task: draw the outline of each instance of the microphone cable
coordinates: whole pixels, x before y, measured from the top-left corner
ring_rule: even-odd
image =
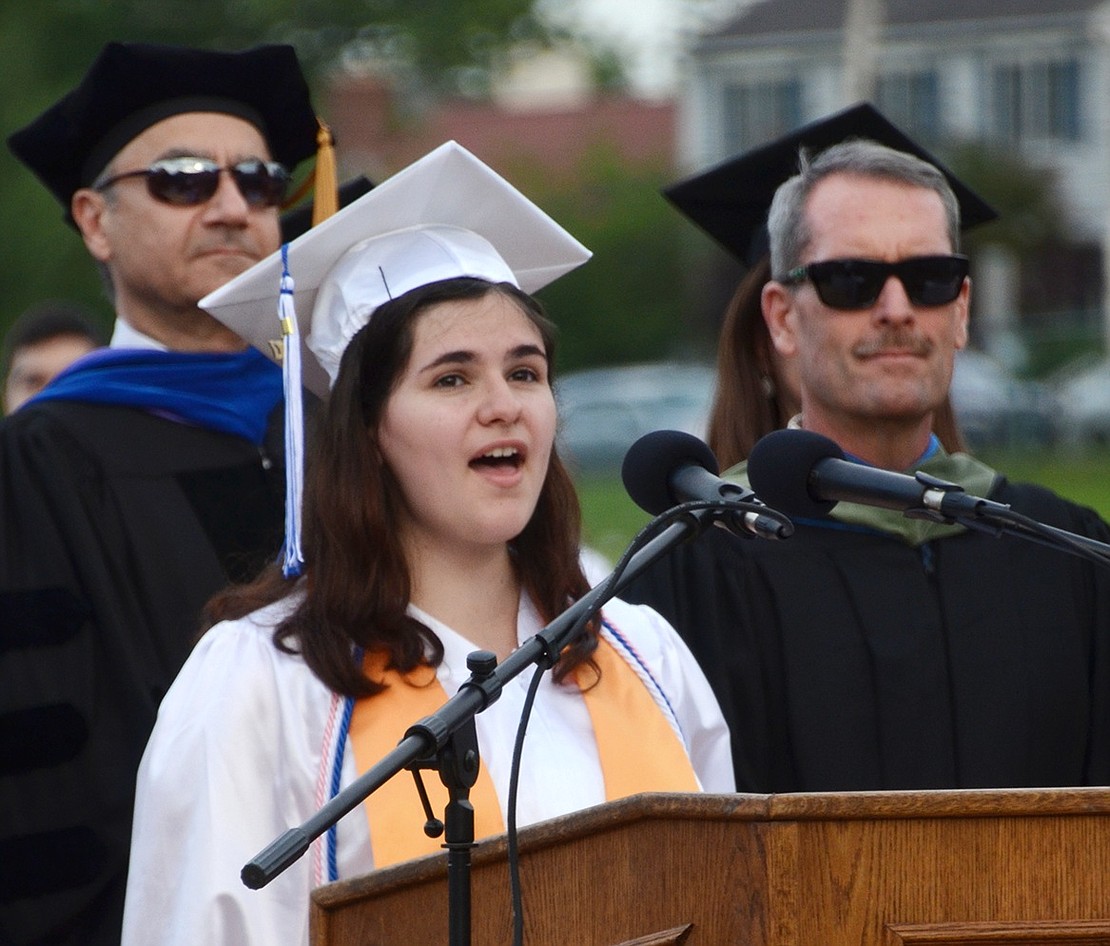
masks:
[[[538,663],[530,680],[517,729],[511,764],[506,818],[507,854],[512,912],[513,946],[523,946],[524,908],[520,874],[518,829],[516,812],[523,745],[529,720],[543,674],[553,666],[559,656],[548,653],[543,663]],[[642,549],[680,519],[690,518],[695,526],[690,538],[696,537],[701,521],[697,513],[704,511],[715,511],[732,504],[723,500],[700,500],[679,504],[657,515],[642,527],[625,550],[611,572],[600,584],[600,600],[607,601],[619,590],[626,570],[633,557]],[[567,636],[568,644],[578,639],[589,620],[602,610],[603,604],[593,611],[583,614],[572,626]]]

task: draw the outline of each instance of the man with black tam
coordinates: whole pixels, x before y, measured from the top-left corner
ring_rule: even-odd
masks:
[[[703,204],[706,230],[742,247],[767,223],[772,276],[762,289],[762,314],[777,352],[797,362],[802,411],[789,422],[795,430],[773,432],[725,476],[752,485],[766,502],[794,516],[794,536],[779,542],[740,538],[716,528],[657,562],[621,596],[654,606],[679,630],[704,668],[731,728],[737,788],[757,793],[1095,785],[1110,784],[1110,573],[1092,562],[1017,537],[973,531],[958,522],[909,518],[894,510],[840,501],[824,518],[816,503],[804,504],[813,457],[771,447],[822,435],[838,444],[852,462],[904,474],[923,471],[1056,528],[1108,543],[1110,529],[1096,514],[1035,485],[1013,483],[967,453],[947,453],[936,435],[936,413],[948,393],[955,353],[967,343],[971,286],[967,258],[959,250],[961,209],[967,223],[984,211],[935,163],[904,144],[880,144],[866,124],[837,134],[816,124],[707,172],[680,189],[683,201]],[[799,157],[799,144],[823,137],[814,151]]]
[[[136,769],[160,700],[192,646],[204,600],[230,580],[246,580],[280,551],[284,491],[280,369],[197,307],[198,300],[280,247],[279,214],[293,168],[327,142],[294,51],[289,46],[265,46],[241,52],[219,52],[141,44],[109,43],[76,88],[8,140],[12,150],[54,194],[104,275],[117,315],[111,347],[81,359],[0,428],[0,943],[118,944]]]

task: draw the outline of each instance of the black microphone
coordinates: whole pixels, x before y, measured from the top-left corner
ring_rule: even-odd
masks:
[[[693,435],[679,431],[661,430],[642,435],[629,449],[622,464],[622,478],[626,491],[636,504],[654,516],[688,500],[762,507],[754,492],[719,477],[716,457],[705,443]],[[715,522],[740,535],[779,539],[789,537],[793,532],[793,526],[785,517],[770,508],[765,513],[752,508],[724,509]]]
[[[959,516],[978,518],[990,513],[1009,510],[1008,506],[967,494],[960,486],[919,471],[912,476],[848,461],[839,446],[828,438],[810,431],[787,429],[772,432],[757,442],[748,461],[748,477],[757,495],[764,501],[795,517],[818,518],[827,515],[839,500],[907,512],[912,516],[947,522]]]

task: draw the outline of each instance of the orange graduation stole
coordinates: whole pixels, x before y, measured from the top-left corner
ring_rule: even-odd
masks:
[[[647,791],[670,792],[699,791],[696,776],[683,745],[643,681],[611,643],[601,637],[593,658],[602,675],[594,686],[591,672],[580,684],[593,727],[608,801]],[[436,711],[449,699],[432,667],[422,667],[405,676],[385,667],[385,654],[373,651],[366,656],[365,667],[371,678],[388,684],[388,690],[355,703],[349,733],[358,772],[365,771],[396,747],[410,724]],[[441,850],[441,839],[429,838],[421,831],[425,816],[410,774],[401,772],[367,798],[365,805],[376,868]],[[475,839],[504,832],[501,807],[488,771],[483,766],[469,796],[475,811]],[[434,814],[441,816],[449,797],[436,772],[427,772],[424,779]],[[629,739],[629,720],[636,720],[637,740]]]

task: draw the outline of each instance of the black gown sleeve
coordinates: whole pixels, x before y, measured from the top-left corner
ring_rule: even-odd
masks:
[[[1105,568],[1017,537],[965,533],[913,546],[875,529],[828,523],[798,523],[794,537],[780,542],[740,538],[713,529],[652,565],[621,596],[656,608],[676,626],[702,666],[729,722],[738,790],[754,792],[827,791],[1107,784],[1110,779],[1110,577]],[[1109,542],[1110,530],[1097,516],[1038,487],[1001,485],[995,498],[1047,524]]]
[[[0,943],[118,944],[127,866],[135,773],[160,700],[195,641],[203,602],[233,576],[243,578],[277,553],[281,531],[281,470],[262,462],[257,447],[240,439],[184,425],[128,408],[49,402],[24,408],[0,424],[0,793]]]

